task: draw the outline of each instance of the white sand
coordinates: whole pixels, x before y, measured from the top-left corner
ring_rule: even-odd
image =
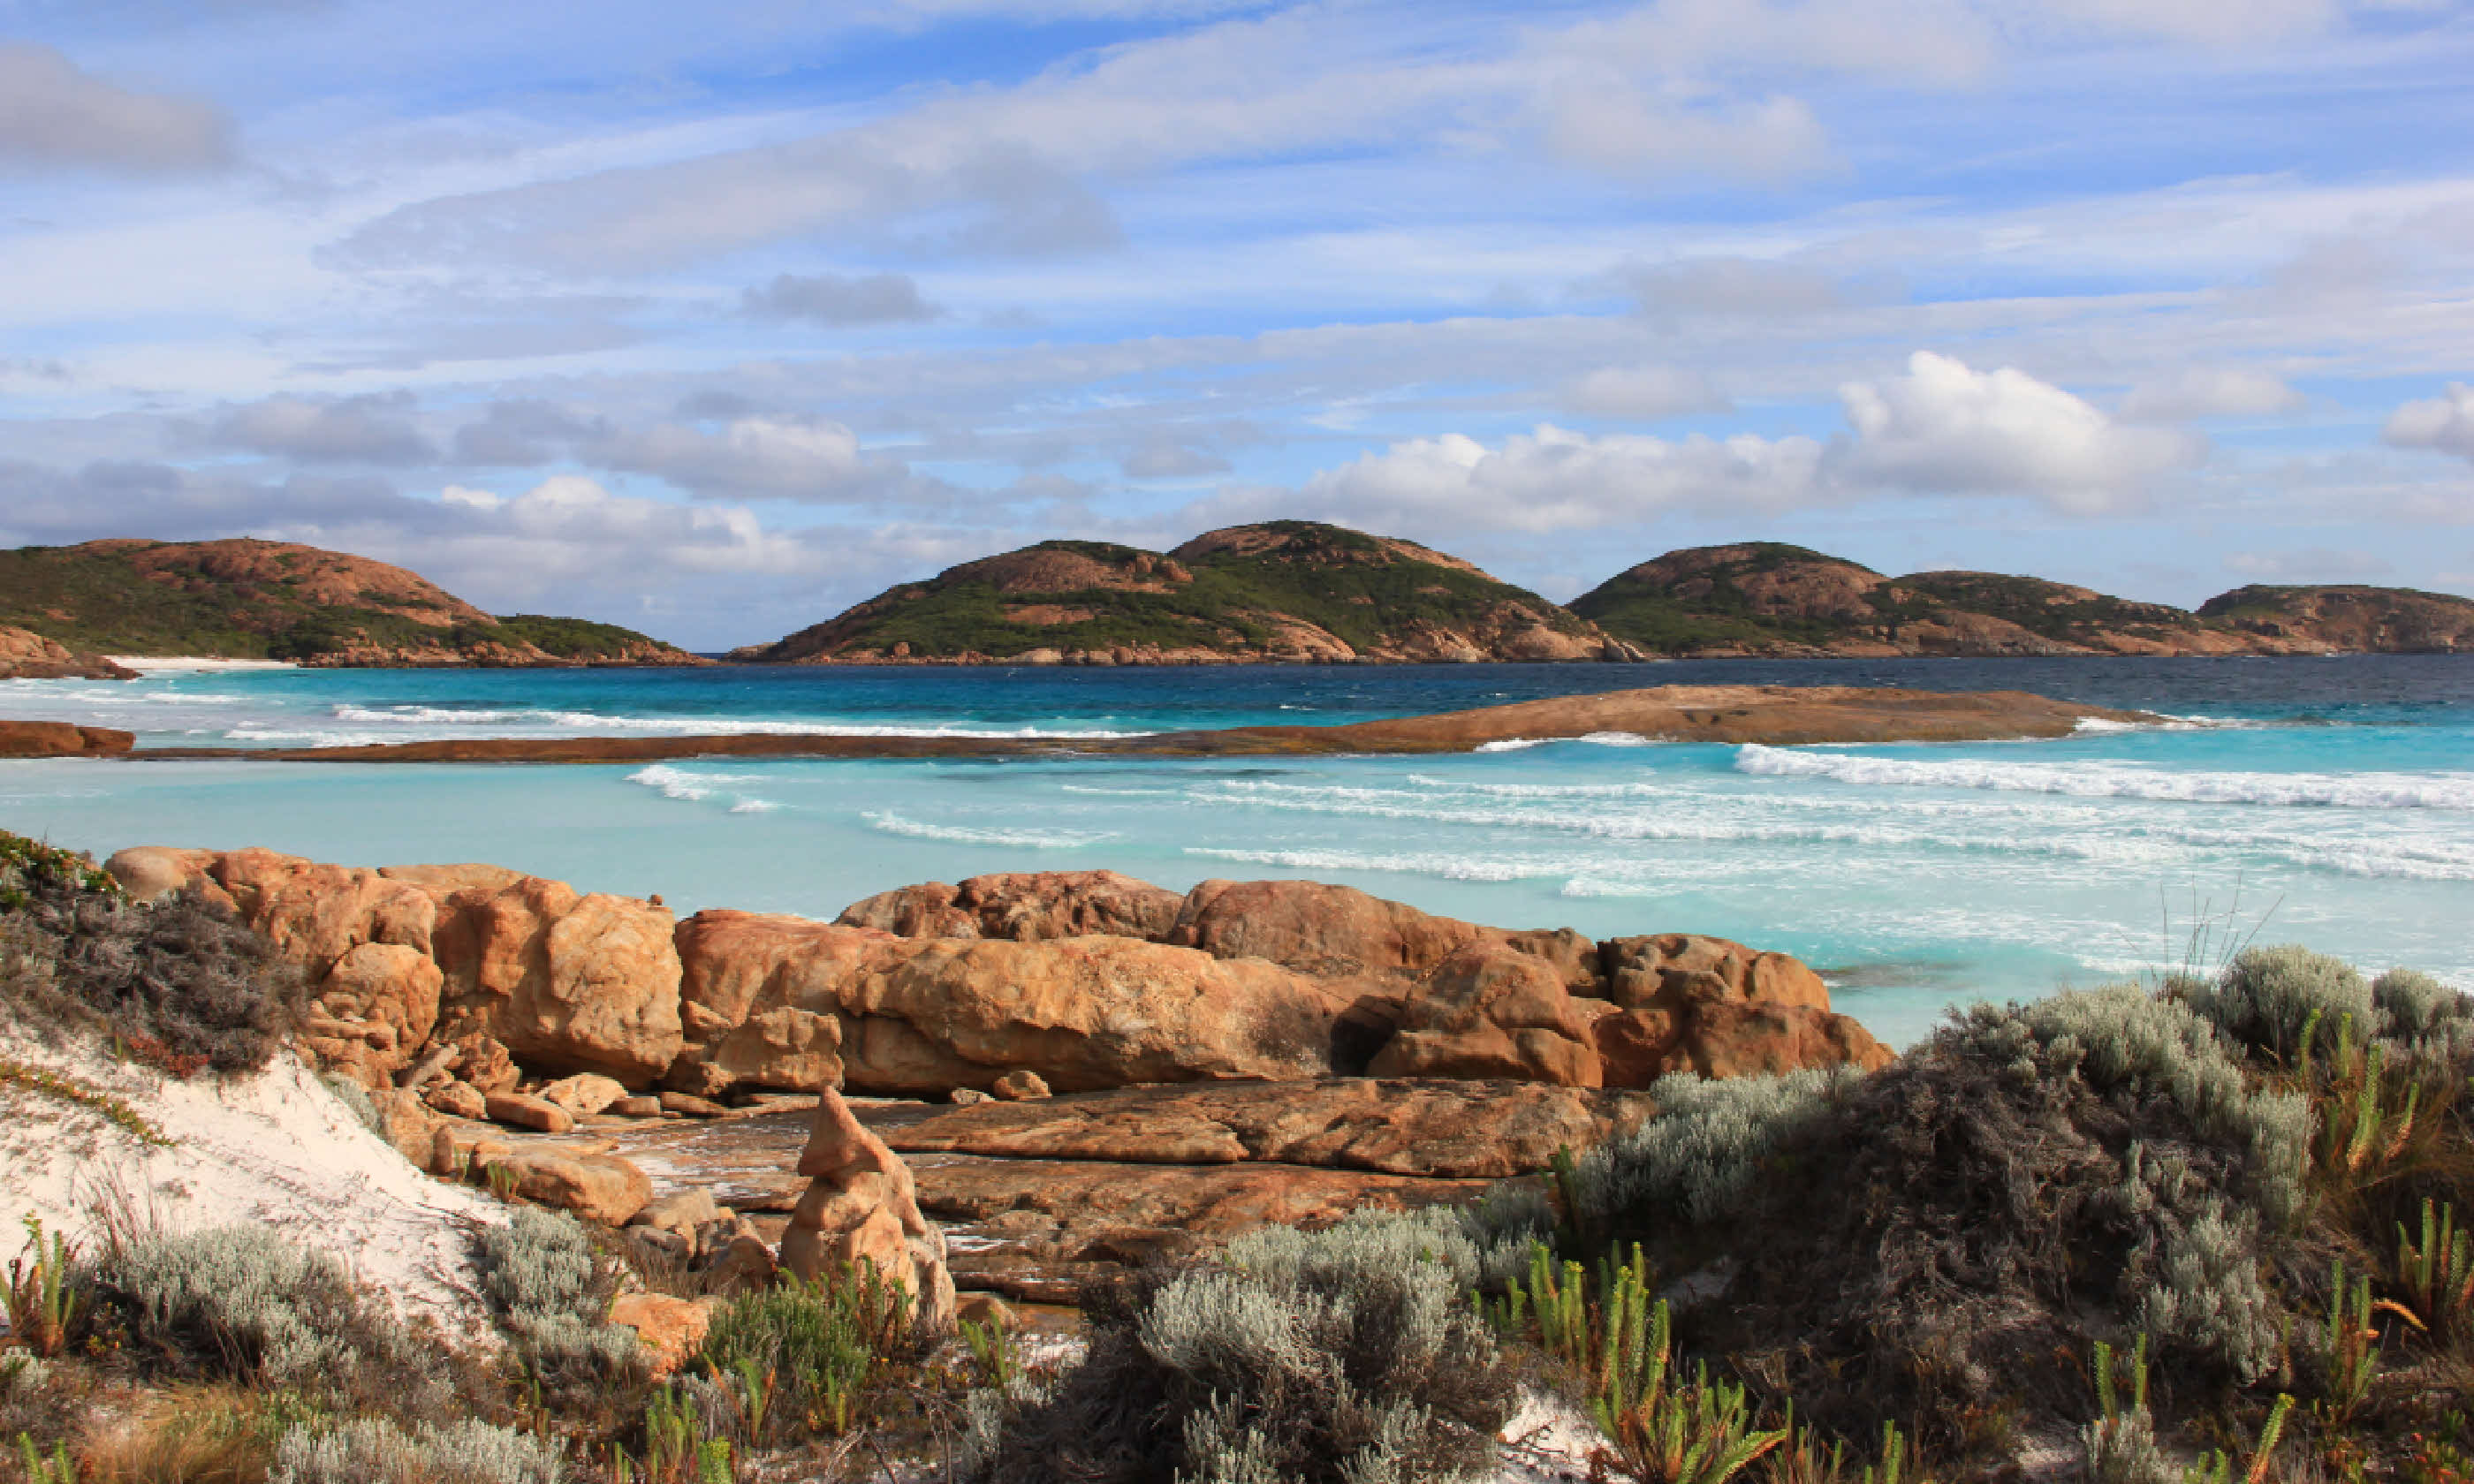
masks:
[[[113,662],[142,674],[158,673],[202,673],[294,669],[300,667],[290,661],[193,657],[106,656]]]
[[[40,1067],[121,1098],[177,1142],[171,1149],[152,1148],[86,1108],[15,1086],[0,1084],[0,1258],[17,1252],[22,1239],[18,1219],[31,1213],[78,1243],[93,1240],[98,1203],[119,1204],[170,1231],[264,1223],[296,1241],[332,1252],[407,1310],[432,1314],[454,1334],[473,1333],[477,1314],[463,1220],[502,1221],[504,1208],[479,1192],[431,1180],[368,1128],[287,1050],[260,1073],[222,1083],[209,1075],[184,1082],[114,1062],[98,1047],[71,1042],[50,1047],[18,1024],[0,1017],[0,1058]]]

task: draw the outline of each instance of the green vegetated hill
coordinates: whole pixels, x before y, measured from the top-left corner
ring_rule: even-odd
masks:
[[[818,663],[944,662],[1191,663],[1256,660],[1305,661],[1558,660],[1630,657],[1595,626],[1532,592],[1500,582],[1468,562],[1408,541],[1307,521],[1277,521],[1210,532],[1164,554],[1104,542],[1053,540],[951,568],[929,581],[897,586],[828,621],[772,643],[733,652],[733,659]]]
[[[497,618],[399,566],[301,544],[246,539],[182,543],[126,539],[0,551],[0,626],[21,628],[81,653],[288,659],[310,664],[425,664],[699,663],[694,657],[630,630],[591,621],[530,615]]]
[[[1677,550],[1633,567],[1574,601],[1569,608],[1617,638],[1666,655],[2196,655],[2323,653],[2336,651],[2448,652],[2474,648],[2474,601],[2399,589],[2361,587],[2245,587],[2211,600],[2196,611],[2130,600],[2032,577],[1960,571],[1927,572],[1893,578],[1849,561],[1784,543],[1754,542]]]

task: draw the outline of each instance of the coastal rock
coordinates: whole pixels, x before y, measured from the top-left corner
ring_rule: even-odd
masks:
[[[1201,1165],[1256,1162],[1446,1178],[1509,1178],[1545,1169],[1559,1148],[1583,1149],[1637,1126],[1655,1111],[1645,1094],[1534,1084],[1346,1078],[1300,1083],[1239,1083],[1137,1088],[1065,1095],[1039,1104],[987,1103],[942,1111],[886,1131],[886,1143],[903,1154],[961,1154],[987,1158]]]
[[[437,1022],[443,978],[434,963],[417,949],[397,944],[364,943],[346,951],[312,991],[311,1019],[301,1041],[327,1065],[347,1070],[367,1089],[392,1088],[392,1074],[408,1065]]]
[[[1405,1000],[1398,1032],[1374,1057],[1367,1071],[1374,1077],[1507,1078],[1586,1088],[1601,1086],[1603,1073],[1590,1030],[1551,963],[1498,944],[1466,945],[1437,967]]]
[[[659,1293],[636,1291],[619,1294],[613,1302],[607,1323],[634,1330],[648,1358],[650,1379],[661,1380],[677,1372],[702,1347],[716,1301],[712,1298],[691,1300]]]
[[[219,851],[160,847],[132,847],[116,851],[105,861],[104,868],[129,897],[137,901],[152,902],[184,890],[198,890],[224,907],[236,911],[236,906],[208,873]]]
[[[678,1056],[683,1045],[680,1017],[681,970],[669,912],[633,898],[579,894],[565,883],[527,876],[499,887],[474,886],[449,892],[441,907],[432,952],[446,976],[447,1022],[455,1034],[477,1029],[503,1044],[527,1068],[553,1073],[598,1072],[635,1089],[649,1087]],[[430,901],[428,892],[405,880],[388,883]]]
[[[841,1084],[844,991],[878,948],[896,940],[879,929],[830,924],[786,916],[710,909],[689,918],[677,930],[676,945],[682,966],[681,1013],[685,1051],[665,1081],[674,1089],[712,1098],[741,1085],[818,1092]]]
[[[412,1093],[391,1088],[381,1088],[369,1092],[380,1136],[416,1166],[425,1169],[430,1165],[437,1134],[444,1125],[440,1117]]]
[[[1728,940],[1681,933],[1613,940],[1603,945],[1610,1002],[1589,1027],[1608,1086],[1645,1087],[1662,1074],[1687,1070],[1713,1077],[1852,1065],[1870,1070],[1886,1064],[1893,1055],[1851,1017],[1832,1013],[1826,984],[1810,969],[1789,955],[1753,950]]]
[[[1292,1078],[1328,1073],[1332,1031],[1345,1006],[1314,982],[1270,963],[1219,960],[1192,950],[1116,938],[1078,938],[1040,943],[934,940],[897,943],[881,949],[845,990],[842,1057],[849,1088],[874,1092],[930,1094],[968,1086],[984,1091],[1004,1072],[1028,1068],[1060,1090],[1238,1077]]]
[[[484,1106],[485,1115],[492,1122],[556,1135],[572,1131],[575,1117],[566,1110],[542,1098],[519,1093],[505,1092],[487,1094]]]
[[[138,673],[98,654],[73,652],[62,644],[23,628],[0,625],[0,679],[138,679]],[[0,755],[51,755],[8,753],[6,727],[13,724],[0,724]]]
[[[129,753],[134,747],[134,733],[117,730],[41,721],[0,721],[0,758],[82,757],[115,755]]]
[[[485,1094],[512,1091],[522,1079],[505,1046],[483,1032],[467,1032],[451,1041],[455,1054],[446,1065],[457,1078]]]
[[[588,1073],[570,1076],[546,1085],[537,1089],[536,1095],[566,1110],[579,1119],[599,1113],[628,1095],[627,1089],[614,1079]]]
[[[1492,944],[1543,959],[1574,992],[1591,992],[1600,978],[1597,945],[1570,929],[1511,931],[1438,916],[1346,886],[1299,880],[1232,881],[1210,878],[1188,892],[1162,942],[1202,949],[1220,958],[1261,957],[1309,975],[1385,993],[1427,974],[1447,958],[1472,944]]]
[[[813,1182],[792,1213],[779,1255],[783,1266],[806,1281],[867,1261],[881,1277],[907,1289],[914,1297],[916,1322],[935,1332],[951,1330],[957,1301],[942,1231],[924,1217],[917,1205],[910,1168],[878,1137],[861,1125],[837,1092],[823,1092],[811,1136],[795,1170]]]
[[[539,1205],[568,1210],[583,1218],[613,1227],[622,1226],[651,1201],[653,1190],[649,1177],[632,1162],[613,1156],[570,1153],[550,1149],[528,1149],[490,1155],[477,1162],[483,1170],[507,1169],[514,1179],[514,1194]]]
[[[486,1119],[488,1115],[486,1095],[469,1084],[459,1080],[449,1079],[429,1086],[422,1094],[425,1103],[436,1112],[452,1116],[475,1121]]]
[[[931,882],[883,894],[851,905],[836,921],[842,925],[871,927],[908,937],[990,938],[1025,942],[1100,935],[1161,941],[1176,921],[1182,901],[1176,894],[1109,870],[989,874],[965,879],[957,888]]]
[[[1626,1009],[1660,1008],[1678,1010],[1695,998],[1728,998],[1829,1010],[1831,1003],[1827,986],[1817,973],[1788,954],[1757,951],[1729,940],[1690,934],[1662,934],[1609,940],[1600,947],[1608,983],[1605,998]]]
[[[1016,1069],[994,1079],[990,1090],[997,1099],[1007,1101],[1035,1101],[1050,1098],[1053,1090],[1038,1073],[1026,1069]]]

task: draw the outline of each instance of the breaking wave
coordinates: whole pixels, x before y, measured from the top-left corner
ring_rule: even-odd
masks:
[[[1819,778],[1858,785],[1948,788],[2188,802],[2385,809],[2474,810],[2474,774],[2171,772],[2106,762],[2045,763],[1974,759],[1920,760],[1789,751],[1748,743],[1736,754],[1736,770],[1757,777]]]

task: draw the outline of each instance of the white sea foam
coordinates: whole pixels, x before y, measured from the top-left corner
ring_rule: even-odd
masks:
[[[1819,778],[1859,785],[1991,790],[2188,802],[2388,809],[2474,810],[2474,774],[2173,772],[2109,762],[2025,763],[1978,759],[1922,760],[1789,751],[1747,743],[1736,754],[1736,770],[1757,777]]]
[[[619,730],[691,735],[782,734],[825,736],[1021,739],[1113,739],[1150,734],[1120,730],[1026,727],[1003,728],[924,724],[913,725],[796,721],[773,719],[614,715],[570,709],[442,707],[412,705],[381,706],[337,704],[330,712],[339,721],[420,727],[517,727],[576,730]]]
[[[1116,837],[1108,832],[1041,831],[937,825],[917,821],[887,811],[864,811],[861,817],[880,832],[911,838],[961,844],[1043,849],[1073,849],[1096,844]]]
[[[164,673],[211,673],[291,670],[299,667],[290,661],[193,657],[148,657],[111,656],[107,658],[126,668],[144,674]]]
[[[1491,859],[1461,854],[1417,853],[1372,853],[1332,849],[1256,849],[1186,847],[1183,853],[1191,856],[1295,870],[1377,872],[1471,881],[1497,882],[1550,877],[1564,874],[1564,868],[1551,864]]]
[[[745,798],[731,805],[729,812],[735,814],[752,814],[773,812],[783,807],[779,802],[759,798]]]
[[[1621,731],[1599,731],[1567,738],[1510,738],[1480,744],[1473,751],[1482,754],[1520,751],[1560,742],[1566,742],[1613,747],[1639,747],[1655,745],[1658,740],[1636,733]]]

